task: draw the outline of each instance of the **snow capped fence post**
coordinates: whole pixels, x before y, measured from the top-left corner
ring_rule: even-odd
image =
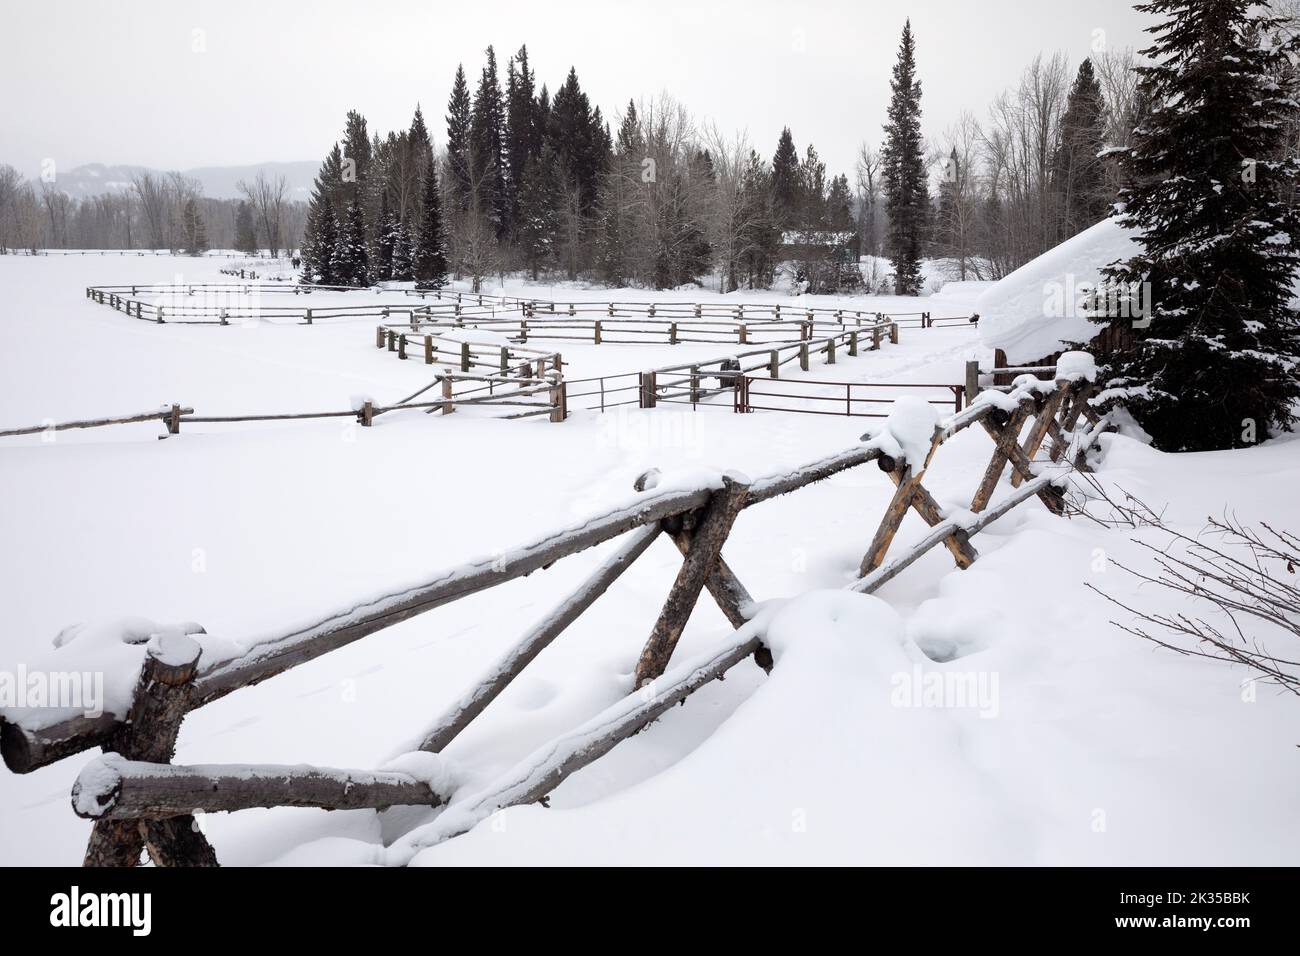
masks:
[[[855,330],[849,333],[848,346],[848,353],[850,357],[856,357],[858,354],[858,332]]]
[[[968,409],[980,392],[979,378],[979,361],[968,361],[965,366],[965,405]]]
[[[696,522],[686,556],[657,620],[643,649],[635,671],[634,686],[640,689],[663,674],[707,579],[717,565],[721,549],[743,504],[750,486],[749,478],[734,473],[723,476],[723,488],[713,494],[703,516]]]
[[[426,366],[434,363],[433,350],[433,335],[426,334],[424,337],[424,358]]]
[[[170,763],[182,719],[188,708],[201,651],[200,644],[187,635],[155,635],[150,639],[129,712],[104,749],[129,759],[160,764]],[[156,866],[217,866],[216,855],[190,815],[154,821],[122,820],[96,822],[89,839],[84,866],[137,866],[146,845]],[[75,807],[80,793],[74,786],[72,798]]]
[[[385,343],[385,330],[383,324],[376,327],[376,348],[383,348]]]
[[[406,345],[407,347],[407,337],[405,333],[401,333],[398,338],[398,356],[399,360],[405,360],[407,357]]]
[[[460,367],[462,372],[468,373],[471,369],[471,365],[470,342],[462,342],[460,352]]]
[[[181,405],[173,403],[167,416],[166,423],[168,434],[175,435],[180,433],[181,415]]]
[[[889,335],[891,344],[897,345],[899,341],[899,326],[897,322],[890,322]]]
[[[802,341],[799,346],[799,362],[801,370],[805,372],[809,370],[809,351],[807,341]]]
[[[441,394],[444,401],[440,412],[445,415],[453,412],[454,408],[452,402],[452,380],[450,376],[443,376],[441,386]]]

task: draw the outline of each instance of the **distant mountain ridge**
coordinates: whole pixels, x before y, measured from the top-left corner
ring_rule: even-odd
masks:
[[[252,180],[261,169],[269,175],[283,175],[288,183],[290,199],[304,200],[308,198],[319,163],[312,161],[291,161],[287,162],[271,162],[242,166],[219,166],[192,168],[180,172],[202,184],[204,196],[217,199],[240,198],[236,183],[242,179]],[[120,193],[130,189],[133,176],[149,171],[161,176],[165,171],[142,166],[90,163],[57,173],[56,185],[64,192],[77,199],[110,193]]]

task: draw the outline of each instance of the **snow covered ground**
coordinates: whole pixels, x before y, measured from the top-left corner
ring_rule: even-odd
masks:
[[[417,864],[560,863],[1294,863],[1300,852],[1300,776],[1294,768],[1297,705],[1264,690],[1244,702],[1240,671],[1159,651],[1108,624],[1117,611],[1085,585],[1092,583],[1130,603],[1157,604],[1107,561],[1139,562],[1134,534],[1052,517],[1032,500],[974,539],[982,558],[963,573],[937,548],[870,598],[829,594],[851,581],[893,487],[870,465],[744,512],[723,552],[741,580],[761,600],[811,595],[776,612],[777,666],[769,678],[748,662],[563,784],[545,807],[514,808],[414,857]],[[417,414],[386,416],[364,430],[345,420],[252,426],[186,425],[181,436],[157,442],[157,423],[0,440],[0,672],[42,655],[66,625],[141,615],[163,622],[200,621],[211,635],[246,636],[519,542],[626,496],[640,471],[734,467],[755,476],[850,446],[866,428],[862,419],[676,408],[576,414],[564,425]],[[428,368],[374,349],[372,320],[245,328],[154,326],[86,301],[86,284],[219,280],[220,261],[0,257],[0,428],[183,402],[209,414],[341,408],[358,391],[394,399],[429,381]],[[176,761],[286,763],[376,768],[402,750],[516,638],[608,554],[608,546],[403,623],[194,712],[183,725]],[[446,751],[467,787],[482,782],[629,692],[631,670],[681,558],[661,540]],[[1104,438],[1103,480],[1134,491],[1187,531],[1231,506],[1241,518],[1300,528],[1300,442],[1284,438],[1244,452],[1165,456],[1120,436]],[[431,813],[276,809],[204,817],[201,824],[226,864],[391,862],[385,849]],[[0,770],[0,863],[78,863],[90,825],[72,816],[68,793],[86,753],[22,777]],[[840,380],[960,382],[963,362],[989,355],[970,327],[904,331],[899,345],[807,373]],[[967,505],[993,447],[972,428],[940,448],[925,483],[943,505]],[[566,347],[569,377],[623,372],[722,353],[713,346]],[[969,676],[985,691],[971,707],[909,706],[907,695],[934,674]],[[861,298],[861,309],[969,314],[977,288],[918,300]],[[709,650],[730,628],[706,597],[678,647],[678,658]],[[922,522],[906,518],[896,547],[921,537]],[[714,296],[673,292],[655,298],[678,301]]]

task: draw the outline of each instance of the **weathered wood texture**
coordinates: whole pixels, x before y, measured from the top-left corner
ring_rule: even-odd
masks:
[[[200,650],[198,643],[188,636],[154,637],[149,643],[127,720],[116,728],[104,748],[132,760],[165,763],[172,758],[181,722],[189,706]],[[92,830],[84,862],[86,866],[137,866],[147,840],[165,849],[160,855],[182,865],[214,866],[218,863],[211,847],[196,830],[192,817],[182,817],[179,824],[192,832],[181,845],[172,839],[170,830],[152,830],[149,825],[97,822]]]
[[[328,809],[381,809],[401,805],[438,806],[444,801],[428,784],[402,772],[347,770],[296,765],[208,765],[186,766],[103,758],[83,771],[74,788],[74,808],[79,816],[96,820],[96,827],[106,821],[124,822],[134,820],[175,825],[158,828],[163,834],[196,833],[191,814],[271,807],[311,807]]]
[[[724,474],[722,489],[714,493],[706,512],[692,535],[690,547],[658,618],[643,649],[635,671],[635,685],[640,688],[663,673],[709,575],[716,564],[722,545],[743,505],[750,484],[749,479]]]

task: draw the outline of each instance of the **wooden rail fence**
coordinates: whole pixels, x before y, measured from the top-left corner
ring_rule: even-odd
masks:
[[[0,752],[11,771],[25,773],[99,745],[107,752],[81,772],[71,794],[74,812],[94,822],[86,864],[135,865],[145,848],[158,865],[216,865],[217,854],[192,821],[193,812],[287,805],[338,808],[450,805],[462,812],[439,817],[390,859],[401,864],[422,847],[462,833],[500,807],[537,802],[572,774],[747,657],[771,669],[763,633],[750,623],[755,603],[721,551],[741,512],[847,470],[875,462],[896,489],[861,562],[852,590],[869,594],[940,543],[963,569],[979,558],[971,539],[988,524],[1035,496],[1054,514],[1064,514],[1063,476],[1041,471],[1034,460],[1041,442],[1051,440],[1050,461],[1072,452],[1076,467],[1087,467],[1083,456],[1110,422],[1087,406],[1093,385],[1078,378],[1020,387],[940,420],[923,461],[885,454],[881,441],[868,441],[815,461],[753,480],[731,472],[703,485],[660,487],[657,471],[640,476],[631,500],[495,556],[445,569],[412,586],[344,603],[313,623],[236,644],[241,650],[207,656],[196,637],[171,633],[150,638],[133,700],[125,713],[11,721],[0,714]],[[637,659],[633,692],[570,733],[560,736],[477,793],[442,792],[410,772],[246,765],[171,766],[178,728],[186,713],[422,613],[548,567],[555,562],[621,536],[622,545],[510,648],[467,692],[431,721],[419,750],[438,754],[483,712],[515,678],[662,535],[673,543],[683,561]],[[937,450],[954,435],[976,425],[993,440],[993,455],[964,517],[947,517],[923,484]],[[711,652],[669,669],[675,647],[700,596],[705,590],[737,631]],[[885,561],[900,523],[911,509],[932,529],[920,542]],[[995,504],[994,492],[1007,466],[1024,482]]]

